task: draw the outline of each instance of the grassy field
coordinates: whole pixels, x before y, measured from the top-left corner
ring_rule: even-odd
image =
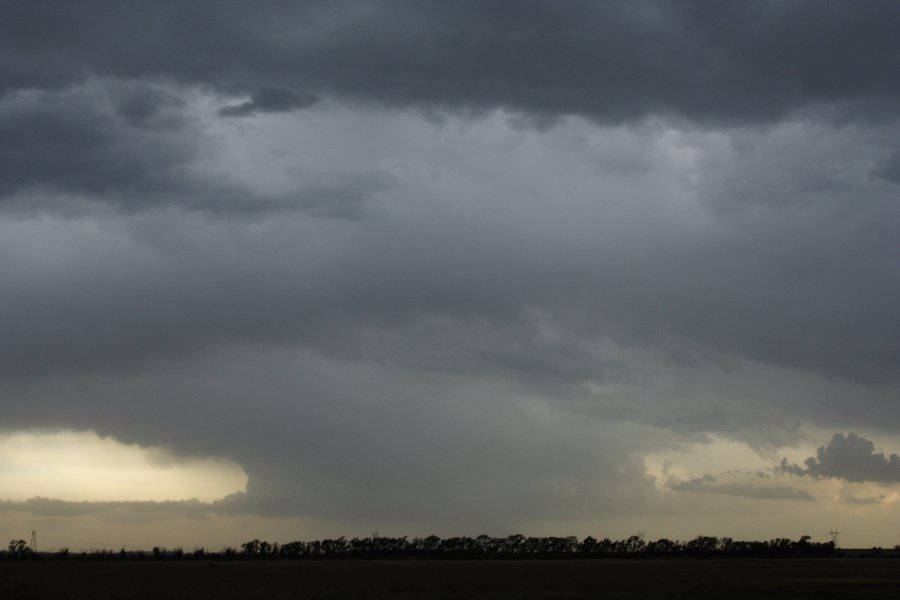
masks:
[[[270,600],[285,598],[331,599],[336,598],[469,598],[480,599],[525,598],[866,598],[900,598],[900,560],[846,558],[789,560],[679,559],[524,561],[342,561],[313,562],[265,561],[204,562],[188,561],[101,562],[61,561],[0,563],[0,598],[9,599],[225,599],[254,598]]]

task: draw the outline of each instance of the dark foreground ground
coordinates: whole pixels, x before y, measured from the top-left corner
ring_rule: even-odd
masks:
[[[205,562],[188,561],[102,562],[60,561],[0,563],[0,599],[196,599],[367,598],[461,598],[484,599],[521,598],[863,598],[900,598],[900,560],[884,559],[838,558],[834,559],[776,559],[754,560],[730,559],[553,560],[541,561],[338,561],[316,562],[263,561]]]

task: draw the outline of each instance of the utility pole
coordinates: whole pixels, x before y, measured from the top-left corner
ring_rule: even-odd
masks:
[[[36,553],[38,549],[37,544],[37,536],[36,531],[34,528],[31,533],[31,536],[29,546],[31,548],[32,552]]]

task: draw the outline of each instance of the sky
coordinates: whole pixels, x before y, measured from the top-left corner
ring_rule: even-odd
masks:
[[[235,546],[251,538],[285,541],[345,535],[561,535],[690,539],[700,534],[749,539],[809,536],[821,542],[836,528],[845,547],[900,544],[900,107],[900,5],[895,2],[590,2],[510,1],[0,2],[0,540],[39,537],[40,548]]]

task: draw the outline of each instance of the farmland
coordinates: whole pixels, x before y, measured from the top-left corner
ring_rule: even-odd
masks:
[[[0,597],[29,599],[64,598],[97,600],[114,599],[173,599],[305,598],[316,599],[349,598],[493,598],[895,598],[900,585],[900,560],[871,558],[741,559],[650,558],[597,560],[466,560],[199,561],[63,561],[55,560],[0,563]]]

